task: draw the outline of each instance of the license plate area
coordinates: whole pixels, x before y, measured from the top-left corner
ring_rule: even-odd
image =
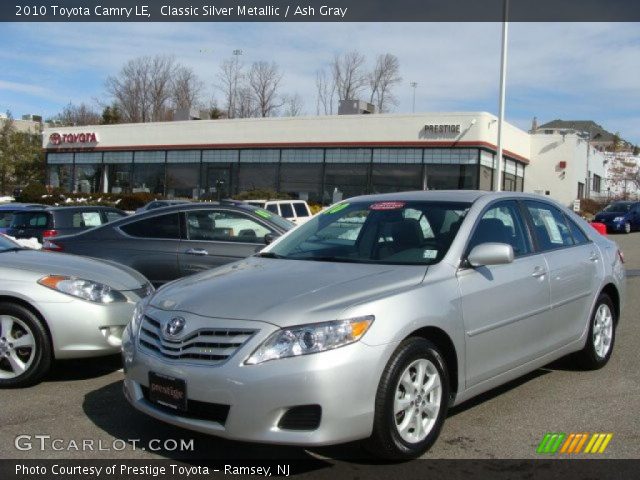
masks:
[[[153,372],[149,372],[149,400],[154,403],[180,411],[187,411],[187,398],[186,383],[184,380],[160,374]]]

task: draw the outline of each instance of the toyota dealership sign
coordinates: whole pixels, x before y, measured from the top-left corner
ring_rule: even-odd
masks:
[[[93,145],[98,143],[97,133],[93,132],[80,133],[66,134],[55,133],[50,134],[49,139],[50,144],[55,146],[78,145]]]

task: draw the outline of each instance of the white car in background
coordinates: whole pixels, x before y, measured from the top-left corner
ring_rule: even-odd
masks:
[[[298,225],[302,224],[309,220],[313,215],[306,201],[302,200],[246,200],[245,203],[267,210],[291,221]]]

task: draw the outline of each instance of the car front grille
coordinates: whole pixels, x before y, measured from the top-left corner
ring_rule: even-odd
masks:
[[[161,323],[148,316],[144,316],[141,324],[138,343],[140,349],[149,353],[172,361],[196,364],[214,365],[223,363],[227,360],[256,333],[256,330],[244,329],[216,328],[207,328],[196,330],[179,340],[170,340],[164,337]]]

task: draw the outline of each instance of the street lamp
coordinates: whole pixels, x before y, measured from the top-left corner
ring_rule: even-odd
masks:
[[[498,122],[497,145],[497,154],[496,152],[497,167],[495,187],[495,191],[502,191],[502,173],[503,141],[503,126],[505,110],[506,82],[507,53],[508,41],[508,18],[509,0],[504,0],[504,12],[502,34],[501,66],[500,77],[499,117]]]
[[[412,111],[412,113],[415,113],[415,107],[416,93],[416,89],[418,85],[418,83],[416,82],[411,82],[410,85],[413,89]]]

